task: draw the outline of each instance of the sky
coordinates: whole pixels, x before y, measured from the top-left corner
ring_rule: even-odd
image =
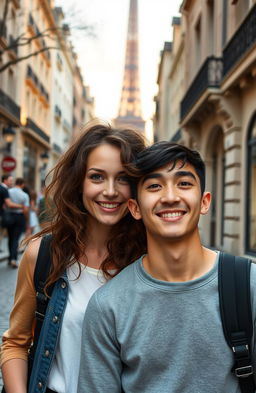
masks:
[[[95,37],[91,37],[74,28],[71,39],[78,57],[78,63],[81,69],[85,84],[90,86],[91,94],[95,99],[96,116],[108,120],[117,117],[122,85],[129,10],[129,0],[83,0],[83,2],[76,0],[55,0],[55,5],[62,7],[69,23],[73,26],[81,21],[86,25],[92,25]],[[164,41],[172,41],[172,16],[179,16],[179,10],[182,0],[138,0],[139,8],[139,46],[140,68],[140,79],[142,110],[143,117],[146,121],[153,117],[154,109],[153,97],[158,92],[156,83],[160,53],[164,45]]]

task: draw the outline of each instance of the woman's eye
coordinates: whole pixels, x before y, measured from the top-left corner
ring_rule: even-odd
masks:
[[[91,180],[95,181],[99,181],[103,180],[103,176],[100,174],[91,174],[90,177]]]
[[[121,182],[119,183],[128,184],[129,182],[129,178],[126,176],[121,176],[117,178],[117,181]]]

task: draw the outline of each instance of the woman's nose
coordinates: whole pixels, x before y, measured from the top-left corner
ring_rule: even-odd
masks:
[[[107,197],[113,197],[117,196],[118,192],[118,190],[116,188],[115,182],[113,181],[109,181],[107,182],[106,183],[105,188],[103,192],[103,195]]]

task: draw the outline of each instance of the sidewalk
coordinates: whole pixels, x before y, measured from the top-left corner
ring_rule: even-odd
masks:
[[[9,255],[8,246],[8,237],[6,234],[0,241],[0,262],[8,261],[7,260]],[[21,236],[20,241],[20,243],[23,237],[24,236]]]
[[[7,261],[9,255],[8,248],[8,238],[6,234],[0,241],[0,262]]]

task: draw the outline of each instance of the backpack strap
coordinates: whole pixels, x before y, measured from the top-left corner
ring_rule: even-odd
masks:
[[[253,374],[253,370],[251,353],[251,346],[253,331],[250,291],[250,275],[251,261],[245,258],[239,257],[224,253],[220,253],[219,262],[219,294],[220,310],[224,335],[228,344],[232,350],[234,357],[234,366],[232,370],[238,379],[240,388],[242,393],[251,393],[255,392],[255,386]]]
[[[37,260],[34,273],[34,284],[36,291],[36,312],[35,310],[36,325],[41,331],[41,328],[44,318],[49,299],[53,290],[53,286],[49,287],[48,293],[49,297],[44,294],[44,289],[49,273],[51,265],[51,252],[50,248],[52,237],[51,235],[47,235],[42,238],[41,243],[39,249]]]
[[[35,317],[36,321],[34,335],[33,340],[33,344],[29,350],[28,369],[29,375],[32,368],[34,358],[36,351],[39,338],[45,315],[49,300],[49,298],[44,293],[44,287],[49,274],[50,269],[51,265],[51,246],[52,235],[49,234],[43,237],[40,244],[34,274],[34,284],[36,292],[36,306]],[[51,285],[48,290],[48,295],[51,296],[54,285]]]

